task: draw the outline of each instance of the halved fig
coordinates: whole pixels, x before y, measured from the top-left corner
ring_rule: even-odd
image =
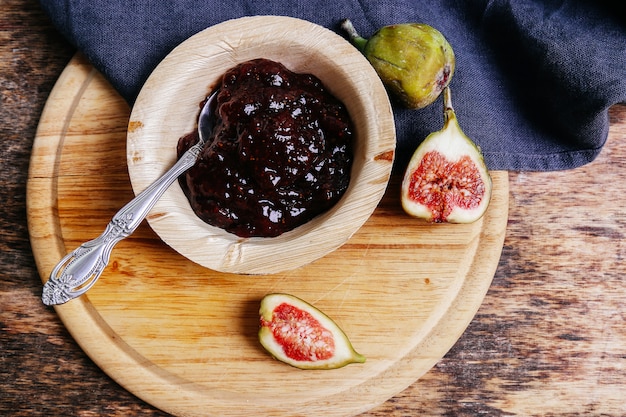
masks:
[[[492,181],[479,147],[462,132],[451,102],[451,93],[448,86],[444,91],[444,125],[442,130],[430,134],[419,146],[413,155],[406,169],[402,184],[401,199],[403,208],[409,215],[437,223],[447,222],[454,223],[470,223],[476,221],[485,213],[490,201],[492,189]]]
[[[260,327],[258,335],[261,344],[274,358],[295,367],[302,369],[330,369],[339,368],[352,363],[364,363],[366,358],[355,351],[346,335],[332,319],[310,304],[297,297],[291,295],[277,293],[265,296],[261,302],[259,313],[260,317]]]

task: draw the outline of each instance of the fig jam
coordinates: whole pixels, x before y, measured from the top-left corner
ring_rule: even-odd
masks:
[[[319,79],[312,75],[294,73],[279,63],[265,59],[255,59],[238,65],[225,73],[219,86],[213,131],[194,165],[179,181],[195,213],[205,222],[241,237],[274,237],[300,226],[333,206],[340,198],[348,187],[352,162],[352,147],[353,127],[345,106],[327,91]],[[196,132],[179,139],[177,151],[179,157],[198,140]]]

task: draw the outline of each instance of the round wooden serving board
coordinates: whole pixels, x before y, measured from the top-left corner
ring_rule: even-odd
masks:
[[[220,273],[195,265],[163,243],[146,223],[114,249],[108,268],[87,295],[55,308],[68,330],[94,362],[126,389],[153,405],[176,415],[239,416],[349,416],[361,413],[389,399],[422,376],[451,348],[474,316],[492,280],[501,253],[508,216],[508,173],[493,171],[494,189],[491,205],[483,219],[471,225],[428,225],[405,216],[398,201],[399,180],[394,178],[381,204],[362,228],[340,249],[305,267],[274,275],[250,276]],[[119,94],[79,55],[70,62],[52,92],[43,113],[34,145],[28,182],[28,218],[33,250],[43,282],[57,262],[69,251],[100,234],[115,212],[133,197],[126,166],[126,133],[130,110]],[[257,342],[259,301],[269,292],[288,292],[316,305],[339,324],[368,362],[328,371],[302,371],[273,360]]]

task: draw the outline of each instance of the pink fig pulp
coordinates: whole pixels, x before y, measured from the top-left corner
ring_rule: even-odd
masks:
[[[492,181],[479,147],[462,132],[451,104],[451,95],[449,87],[444,90],[444,126],[442,130],[430,134],[418,147],[407,166],[401,189],[401,200],[403,208],[410,215],[436,223],[471,223],[481,218],[489,205],[492,189]]]
[[[259,312],[260,320],[259,339],[262,345],[274,358],[295,367],[302,369],[332,369],[342,367],[351,363],[361,363],[365,361],[365,357],[356,352],[345,334],[333,320],[312,305],[296,297],[286,294],[269,294],[263,298]]]

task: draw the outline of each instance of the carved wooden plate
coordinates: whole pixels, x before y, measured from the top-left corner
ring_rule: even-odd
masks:
[[[190,261],[168,246],[145,224],[114,248],[109,266],[87,295],[55,308],[67,329],[93,361],[119,384],[152,405],[175,415],[220,416],[352,416],[377,406],[416,381],[446,354],[474,317],[493,278],[504,242],[508,212],[508,173],[492,172],[494,187],[490,208],[482,219],[471,225],[430,225],[408,218],[399,203],[399,178],[393,177],[381,202],[366,223],[339,249],[303,267],[275,274],[254,276],[215,272]],[[117,93],[80,55],[71,60],[52,92],[43,112],[33,147],[27,194],[29,230],[35,258],[43,283],[57,262],[68,252],[100,234],[115,212],[133,197],[126,164],[126,138],[130,109]],[[269,292],[287,292],[314,304],[337,322],[349,336],[356,350],[368,357],[366,363],[329,371],[302,371],[273,360],[262,348],[257,339],[259,301]]]

